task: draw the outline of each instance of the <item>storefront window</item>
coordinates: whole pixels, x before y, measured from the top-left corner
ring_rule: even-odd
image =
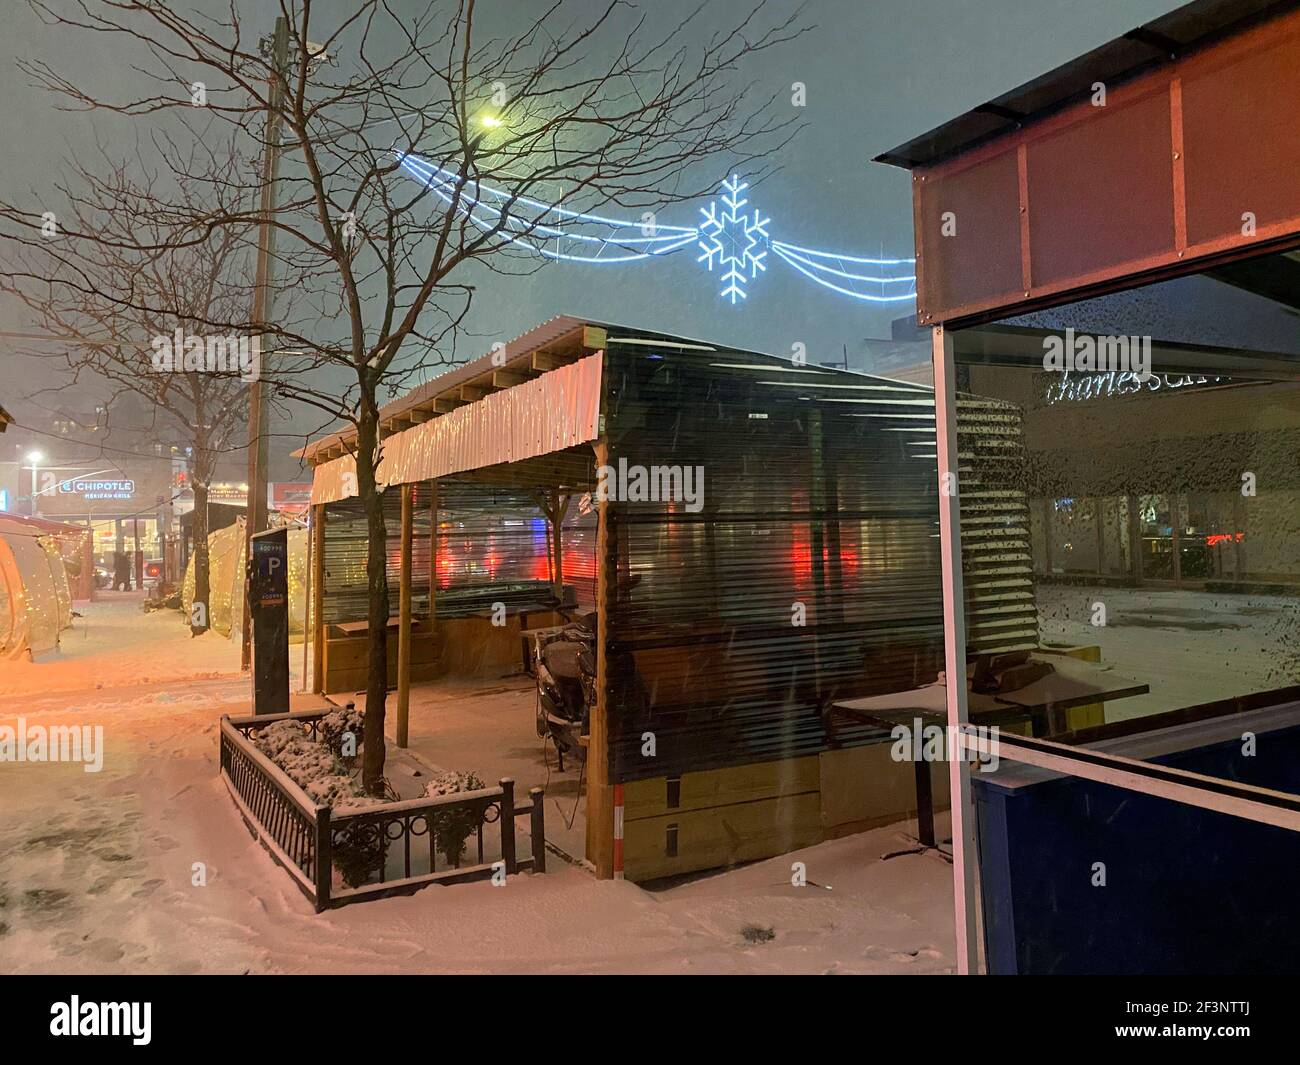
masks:
[[[991,971],[1121,971],[1134,966],[1128,951],[1144,951],[1143,967],[1192,972],[1216,965],[1268,972],[1288,963],[1276,944],[1295,934],[1291,918],[1273,917],[1272,933],[1254,921],[1292,881],[1297,843],[1291,811],[1300,788],[1300,486],[1300,293],[1273,281],[1257,292],[1255,282],[1270,275],[1256,263],[1248,271],[1227,268],[954,333],[951,342],[965,392],[956,396],[967,655],[965,708],[976,730],[1000,729],[1002,770],[972,776],[986,964]],[[987,610],[988,583],[976,567],[975,546],[992,535],[978,513],[988,473],[962,435],[962,410],[979,403],[999,405],[1012,426],[998,466],[998,488],[1023,501],[1030,518],[1033,617],[1022,620],[1033,635],[1016,650],[988,653],[970,634]],[[1138,352],[1149,365],[1045,367],[1044,351],[1080,340],[1099,350]],[[1192,899],[1209,892],[1235,900],[1237,909],[1203,932]],[[1008,543],[1019,529],[1013,513],[996,531]],[[1123,937],[1092,932],[1108,921],[1125,925]],[[1140,866],[1147,885],[1138,889],[1129,874]],[[1252,870],[1277,858],[1262,881]]]
[[[1084,658],[1133,680],[1142,692],[1069,709],[1051,724],[1066,731],[1282,688],[1297,681],[1296,659],[1286,635],[1300,617],[1300,547],[1294,534],[1300,513],[1300,343],[1292,317],[1270,302],[1228,285],[1190,278],[1154,286],[1143,293],[1109,296],[956,334],[955,355],[974,396],[1011,405],[1018,413],[1025,452],[1018,477],[1029,513],[1034,594],[1041,647]],[[1149,345],[1152,376],[1144,383],[1125,370],[1064,375],[1077,387],[1062,389],[1059,372],[1043,371],[1047,338],[1062,336],[1067,322],[1074,336],[1124,336],[1136,352]],[[1180,320],[1172,309],[1200,304],[1191,321]]]

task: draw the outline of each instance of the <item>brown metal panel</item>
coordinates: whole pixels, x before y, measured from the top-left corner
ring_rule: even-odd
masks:
[[[917,204],[918,252],[923,268],[918,310],[919,321],[929,321],[932,310],[987,299],[1014,299],[1022,293],[1019,180],[1015,150],[964,168],[916,175],[915,183]],[[944,216],[950,213],[956,230],[944,236]]]
[[[1034,286],[1053,286],[1174,249],[1173,177],[1170,114],[1167,92],[1162,89],[1121,104],[1113,101],[1103,107],[1088,106],[1074,123],[1029,141],[1026,145],[1031,266]]]
[[[1259,230],[1281,223],[1294,223],[1300,215],[1300,138],[1296,133],[1297,114],[1300,110],[1300,32],[1276,33],[1250,48],[1232,49],[1226,57],[1208,54],[1201,63],[1192,63],[1182,77],[1188,240],[1191,245],[1226,239],[1245,241],[1242,214],[1253,212]]]
[[[1293,132],[1300,94],[1300,11],[1290,10],[1119,85],[1108,86],[1107,107],[1097,108],[1088,100],[1029,122],[1015,131],[914,173],[914,207],[920,275],[918,317],[927,324],[984,320],[1116,287],[1141,274],[1189,272],[1262,243],[1300,238],[1300,138]],[[959,215],[958,237],[941,237],[942,214],[950,209]],[[1255,213],[1256,233],[1242,234],[1242,213]],[[1022,188],[1016,189],[1017,159],[1023,168]],[[1020,245],[1028,230],[1027,258],[1022,261]]]

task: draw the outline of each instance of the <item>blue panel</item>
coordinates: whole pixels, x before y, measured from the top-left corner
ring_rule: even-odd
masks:
[[[997,973],[1295,973],[1300,965],[1300,834],[1076,778],[1064,778],[1010,789],[983,778],[974,780],[989,971]],[[1291,793],[1300,791],[1300,727],[1259,735],[1257,755],[1245,758],[1238,739],[1154,759],[1162,764]],[[1094,862],[1105,863],[1107,886],[1092,886]]]

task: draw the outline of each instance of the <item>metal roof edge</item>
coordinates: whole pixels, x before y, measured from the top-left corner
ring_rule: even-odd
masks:
[[[1086,98],[1098,80],[1112,85],[1134,78],[1151,69],[1300,6],[1300,0],[1193,0],[989,101],[873,158],[873,161],[909,170],[941,162],[1008,134]]]

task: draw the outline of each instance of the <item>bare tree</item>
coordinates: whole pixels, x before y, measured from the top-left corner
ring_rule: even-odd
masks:
[[[767,160],[796,130],[793,110],[756,90],[751,63],[806,30],[799,5],[771,14],[763,0],[718,24],[720,5],[700,2],[672,17],[629,0],[556,0],[538,5],[450,0],[359,0],[327,25],[310,0],[280,1],[288,48],[283,66],[268,40],[251,35],[233,4],[218,17],[181,13],[151,0],[28,0],[49,24],[141,52],[134,65],[152,84],[130,99],[106,100],[80,87],[69,74],[39,63],[24,63],[27,73],[71,106],[194,128],[199,114],[225,122],[258,146],[283,136],[283,160],[270,209],[231,207],[253,202],[256,179],[228,181],[221,211],[191,212],[185,202],[157,200],[143,208],[171,227],[173,245],[206,241],[214,230],[270,224],[281,307],[271,321],[251,324],[268,337],[277,391],[353,425],[357,490],[369,527],[369,634],[363,774],[367,788],[383,786],[388,604],[382,502],[380,396],[431,367],[447,363],[476,285],[489,272],[528,272],[584,210],[651,212],[710,193],[724,167],[763,177]],[[0,210],[12,225],[35,225],[35,212]]]
[[[156,426],[160,416],[190,446],[195,587],[189,623],[194,636],[209,628],[208,493],[220,456],[234,446],[245,417],[248,361],[242,368],[237,356],[239,337],[219,337],[204,343],[214,324],[247,321],[250,298],[250,234],[232,226],[211,229],[201,241],[174,241],[174,228],[151,208],[163,188],[193,213],[213,208],[194,197],[228,190],[231,175],[241,170],[241,157],[227,145],[215,152],[200,139],[186,143],[185,172],[205,175],[203,183],[178,182],[171,168],[130,167],[100,151],[95,167],[73,160],[65,168],[72,178],[61,181],[62,223],[76,233],[95,234],[95,238],[66,242],[21,235],[0,272],[0,289],[22,301],[47,336],[61,340],[70,384],[90,376],[106,383],[114,396],[127,393],[143,399]],[[179,146],[168,143],[161,159],[178,159]]]

